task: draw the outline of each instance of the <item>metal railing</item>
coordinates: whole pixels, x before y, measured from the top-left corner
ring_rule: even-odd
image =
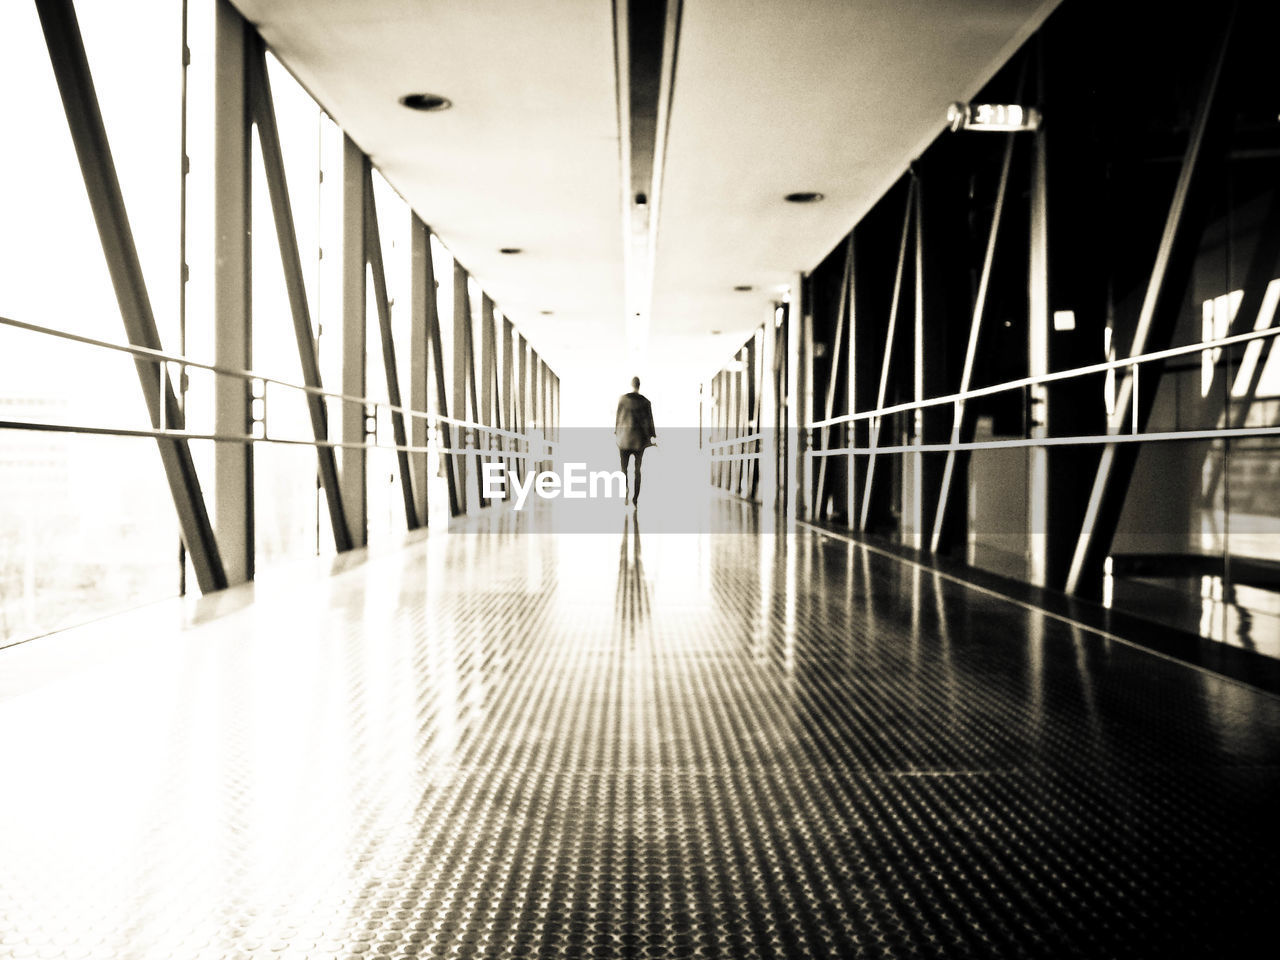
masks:
[[[21,419],[0,419],[0,428],[48,432],[130,437],[163,438],[241,443],[263,443],[348,449],[372,449],[460,456],[483,456],[498,459],[545,461],[555,458],[556,441],[453,417],[297,383],[251,371],[226,367],[151,348],[112,342],[1,316],[0,325],[155,362],[161,390],[174,365],[179,383],[188,369],[201,370],[249,383],[253,398],[262,400],[262,418],[255,418],[255,426],[261,424],[262,432],[245,434],[193,431],[166,423],[166,404],[160,404],[159,426],[149,428],[115,427]],[[424,445],[326,440],[271,435],[267,427],[267,390],[271,386],[359,407],[362,416],[374,421],[374,430],[365,430],[366,437],[376,437],[380,410],[427,422],[435,441],[443,425],[450,425],[467,433],[464,447],[445,447],[436,442]],[[502,439],[523,446],[523,450],[497,445]],[[487,443],[478,442],[483,435]]]
[[[713,451],[717,448],[726,448],[763,440],[764,434],[761,430],[747,435],[714,441],[708,441],[707,446],[713,450],[709,459],[711,463],[751,460],[758,460],[762,455],[761,450],[747,451],[734,454],[727,453],[719,454]]]
[[[977,441],[858,446],[854,445],[806,450],[806,455],[814,457],[888,453],[944,452],[1021,447],[1132,443],[1280,435],[1280,426],[1226,427],[1203,430],[1145,432],[1140,429],[1138,410],[1139,366],[1146,363],[1225,349],[1280,335],[1280,326],[1098,363],[1037,376],[1031,376],[936,397],[904,402],[876,409],[837,416],[812,422],[802,429],[815,430],[841,424],[872,421],[874,427],[883,417],[935,407],[951,405],[959,410],[966,401],[1030,387],[1127,369],[1127,375],[1118,388],[1119,397],[1108,419],[1108,432],[1104,434],[1052,437],[1032,437]],[[1122,432],[1125,418],[1128,422],[1129,432]]]

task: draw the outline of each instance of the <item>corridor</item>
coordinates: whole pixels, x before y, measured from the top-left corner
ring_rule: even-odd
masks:
[[[723,498],[709,505],[718,533],[652,533],[618,507],[617,534],[526,534],[538,517],[495,512],[449,534],[439,530],[332,574],[312,567],[228,591],[189,608],[166,602],[7,651],[0,689],[0,957],[172,958],[507,957],[865,957],[1274,956],[1273,906],[1280,901],[1280,701],[803,526],[786,535],[755,531],[755,508]]]

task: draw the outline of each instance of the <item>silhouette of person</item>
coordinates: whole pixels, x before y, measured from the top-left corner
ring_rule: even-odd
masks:
[[[656,443],[656,434],[650,401],[639,392],[640,378],[633,377],[631,381],[632,390],[619,398],[615,420],[615,438],[619,450],[621,470],[627,475],[629,461],[634,458],[634,484],[629,483],[627,502],[634,505],[638,503],[641,485],[641,465],[644,452],[647,447]]]

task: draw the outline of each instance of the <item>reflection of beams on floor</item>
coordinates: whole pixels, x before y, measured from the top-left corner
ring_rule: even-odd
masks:
[[[1111,554],[1112,575],[1118,577],[1176,578],[1195,576],[1208,576],[1223,577],[1227,572],[1228,563],[1221,555],[1153,553],[1141,554]],[[1233,584],[1253,586],[1270,590],[1280,590],[1280,563],[1263,559],[1232,556],[1229,561],[1230,579]]]
[[[184,628],[158,608],[86,628],[106,651],[91,670],[45,672],[0,701],[0,956],[1251,956],[1280,898],[1280,699],[1111,641],[1077,626],[855,544],[801,528],[788,535],[652,533],[628,517],[608,534],[519,534],[538,519],[508,512],[491,515],[492,530],[430,535],[337,575],[260,590],[254,602]],[[1,677],[58,657],[57,638],[26,646],[32,656],[0,660]]]

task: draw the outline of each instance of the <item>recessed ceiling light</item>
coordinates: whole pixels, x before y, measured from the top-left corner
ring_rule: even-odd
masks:
[[[824,199],[824,194],[817,192],[795,192],[786,195],[784,198],[787,202],[796,203],[811,203],[820,201]]]
[[[754,289],[752,285],[746,284],[741,284],[733,287],[734,291],[739,292],[746,292],[750,291]]]
[[[401,97],[399,101],[402,105],[412,110],[425,112],[440,111],[448,109],[452,106],[452,101],[442,96],[429,93],[413,93]]]
[[[519,254],[523,252],[522,248],[516,247],[504,247],[500,248],[499,252],[506,255],[512,255]]]

